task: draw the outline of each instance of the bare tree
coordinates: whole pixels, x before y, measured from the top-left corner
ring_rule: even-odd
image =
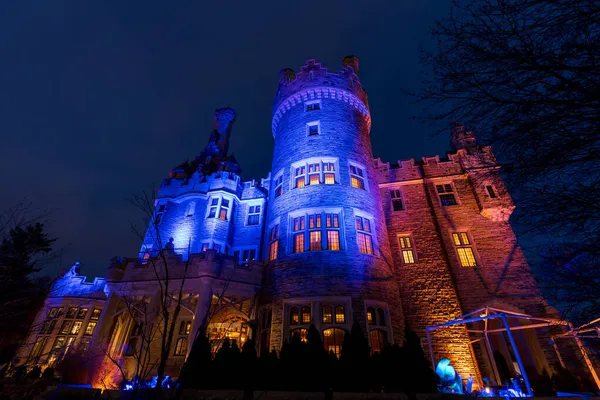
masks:
[[[523,234],[531,233],[534,237],[528,247],[530,261],[536,261],[547,296],[556,296],[558,306],[572,319],[584,321],[600,314],[600,304],[589,296],[597,292],[600,281],[600,202],[600,135],[599,130],[600,96],[600,3],[596,0],[454,0],[448,17],[435,24],[432,34],[438,45],[435,51],[423,53],[422,62],[431,69],[431,74],[419,91],[409,93],[425,106],[424,120],[430,121],[441,130],[447,131],[452,121],[458,121],[477,133],[480,143],[492,145],[501,162],[505,164],[503,171],[520,210],[515,215],[516,228]],[[565,293],[571,294],[567,302],[561,297]]]

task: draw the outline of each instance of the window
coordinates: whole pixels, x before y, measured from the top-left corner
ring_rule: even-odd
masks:
[[[367,310],[367,323],[370,324],[374,324],[375,322],[375,312],[374,308],[370,307],[368,307]]]
[[[64,334],[68,334],[70,331],[72,325],[72,321],[68,320],[64,320],[62,324],[59,333]]]
[[[202,245],[201,252],[204,252],[208,250],[209,248],[209,243],[203,243]]]
[[[232,200],[225,198],[216,197],[211,199],[209,209],[209,213],[207,218],[217,218],[225,221],[229,220],[230,216],[234,212],[230,213],[231,204]]]
[[[343,306],[339,305],[335,307],[335,323],[337,324],[341,324],[345,323],[345,311]]]
[[[399,236],[398,238],[401,252],[402,256],[402,260],[404,264],[412,264],[416,262],[416,257],[411,236],[407,235],[408,236]]]
[[[282,195],[283,178],[283,174],[280,174],[275,180],[275,184],[274,182],[275,187],[274,191],[275,195],[275,199],[276,198]]]
[[[312,251],[316,251],[321,250],[321,242],[322,244],[321,235],[321,231],[319,230],[314,230],[316,231],[311,231],[309,232],[310,236],[310,250]]]
[[[490,198],[497,198],[497,195],[493,187],[494,186],[488,185],[485,187],[488,194]]]
[[[459,259],[461,266],[466,267],[473,267],[477,266],[477,264],[472,246],[472,245],[466,232],[457,232],[452,234],[453,242],[456,248]]]
[[[358,242],[359,250],[361,253],[373,255],[374,253],[371,226],[369,219],[363,217],[357,216],[356,219],[357,241]]]
[[[85,335],[92,335],[94,332],[95,328],[97,324],[96,322],[89,322],[87,326],[85,331]]]
[[[292,174],[294,178],[294,182],[293,186],[296,188],[303,187],[307,185],[330,184],[337,184],[336,171],[336,162],[320,160],[315,160],[313,161],[307,161],[294,164],[292,168]]]
[[[188,345],[188,339],[183,337],[178,339],[176,343],[176,347],[174,355],[177,356],[183,356],[186,354]]]
[[[381,352],[387,343],[387,333],[380,329],[374,329],[369,332],[370,343],[371,347],[372,354],[376,353]]]
[[[181,321],[179,328],[179,335],[189,335],[191,328],[191,321]]]
[[[307,135],[310,136],[316,136],[320,134],[320,125],[319,121],[313,121],[315,122],[310,122],[306,124],[307,128]]]
[[[383,326],[386,324],[385,321],[385,313],[383,309],[381,308],[377,308],[377,325]]]
[[[305,109],[306,111],[307,112],[320,110],[320,101],[314,101],[316,102],[305,103],[306,107]]]
[[[92,312],[92,314],[90,318],[92,320],[98,320],[100,316],[102,310],[100,309],[94,308]]]
[[[41,355],[48,341],[48,337],[46,336],[41,336],[39,337],[38,337],[31,351],[30,356],[32,359]]]
[[[300,216],[302,217],[297,217],[293,219],[293,231],[302,233],[295,233],[293,237],[294,239],[294,252],[299,253],[304,252],[305,248],[304,247],[304,242],[305,232],[304,234],[305,226],[305,216]]]
[[[390,195],[392,203],[392,207],[393,211],[402,211],[404,210],[404,206],[403,202],[402,193],[400,189],[392,189],[394,190],[390,190]]]
[[[295,325],[299,324],[299,311],[297,307],[292,307],[290,311],[290,325]]]
[[[351,164],[349,168],[350,168],[351,184],[352,187],[361,189],[365,189],[364,173],[363,169]]]
[[[69,334],[76,335],[80,332],[82,324],[82,321],[75,321]]]
[[[306,251],[337,250],[341,250],[340,239],[340,215],[336,213],[318,212],[320,213],[307,214],[291,218],[291,222],[293,242],[293,252],[298,253]],[[308,241],[308,248],[304,247]]]
[[[70,308],[69,308],[67,313],[65,317],[66,318],[75,318],[77,314],[78,308],[74,307]]]
[[[368,307],[367,310],[367,322],[369,325],[384,326],[386,325],[385,320],[385,312],[383,308]]]
[[[322,310],[322,322],[326,324],[332,323],[332,307],[330,306],[324,306]]]
[[[324,341],[324,346],[327,352],[332,353],[338,357],[338,359],[341,354],[341,349],[345,333],[345,331],[341,329],[337,328],[331,328],[323,331]]]
[[[291,338],[293,339],[295,335],[298,335],[299,340],[304,343],[306,343],[307,342],[308,330],[304,328],[299,328],[301,329],[295,329],[291,331]]]
[[[193,201],[189,203],[186,209],[185,215],[186,217],[190,217],[194,215],[195,211],[196,203]]]
[[[164,213],[166,210],[166,204],[160,204],[156,209],[154,221],[155,224],[157,225],[161,223]]]
[[[126,348],[125,355],[126,356],[134,356],[137,350],[138,337],[133,337],[131,338],[130,338]]]
[[[277,259],[278,251],[278,240],[279,228],[279,224],[275,224],[271,229],[269,235],[270,246],[269,249],[269,261],[273,261]]]
[[[80,308],[77,314],[77,319],[85,319],[86,313],[87,315],[88,308]]]
[[[242,261],[243,263],[247,263],[250,260],[255,260],[256,258],[256,250],[254,249],[247,249],[243,251],[243,257]]]
[[[302,324],[309,324],[311,321],[311,312],[310,307],[306,306],[305,306],[301,308],[301,318]]]
[[[248,216],[248,220],[247,225],[258,225],[260,220],[261,205],[257,205],[255,206],[251,206],[249,207]]]
[[[57,317],[60,313],[61,308],[51,308],[48,315],[49,318],[53,318]]]
[[[436,189],[442,205],[445,206],[452,206],[458,204],[455,196],[454,189],[452,184],[439,184],[441,185],[436,185]]]

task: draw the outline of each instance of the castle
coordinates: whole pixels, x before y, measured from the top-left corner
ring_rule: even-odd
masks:
[[[136,320],[139,309],[160,303],[165,279],[181,305],[166,372],[176,377],[190,350],[193,339],[204,324],[212,344],[226,337],[241,344],[252,336],[260,353],[280,350],[283,342],[296,332],[304,340],[311,323],[321,332],[325,348],[339,356],[345,332],[357,321],[367,335],[372,353],[389,343],[403,344],[406,325],[416,332],[427,347],[426,328],[488,306],[541,317],[557,315],[543,300],[508,221],[514,206],[499,174],[499,167],[490,148],[478,144],[474,134],[457,125],[451,131],[452,152],[444,158],[434,157],[390,163],[373,158],[370,134],[371,118],[367,96],[360,82],[358,58],[345,57],[340,71],[332,72],[315,60],[309,60],[296,72],[290,69],[281,70],[273,111],[272,126],[274,145],[271,174],[260,182],[241,180],[239,163],[227,152],[236,113],[230,109],[217,109],[209,141],[201,155],[172,169],[160,187],[138,258],[112,261],[105,276],[88,283],[75,266],[58,280],[34,324],[30,337],[19,353],[19,358],[50,366],[70,352],[98,352],[122,361],[125,372],[133,373],[133,355],[144,342],[143,331],[149,327]],[[434,333],[430,338],[434,359],[449,358],[463,377],[493,376],[489,353],[464,326]],[[527,352],[525,367],[541,374],[549,369],[554,356],[545,333],[515,332],[520,352]],[[501,335],[494,335],[493,346],[513,371],[518,369],[510,343]]]

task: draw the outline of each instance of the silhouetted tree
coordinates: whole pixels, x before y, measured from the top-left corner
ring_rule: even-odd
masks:
[[[357,391],[364,391],[368,390],[368,380],[364,379],[366,366],[368,365],[370,353],[368,342],[362,329],[359,323],[355,321],[352,326],[351,331],[345,333],[340,360],[340,370],[346,390]]]
[[[432,69],[432,74],[417,93],[410,93],[427,106],[428,113],[424,116],[446,132],[451,121],[458,121],[477,133],[480,143],[494,146],[495,153],[505,165],[504,173],[521,212],[515,219],[522,233],[535,233],[540,246],[530,248],[531,253],[549,257],[557,262],[539,263],[545,268],[539,275],[546,287],[546,296],[552,296],[572,320],[587,321],[600,315],[600,304],[597,300],[600,287],[600,174],[600,132],[598,122],[600,102],[600,4],[597,0],[453,0],[451,15],[435,24],[433,36],[437,43],[437,50],[423,55],[423,62]],[[555,258],[555,249],[568,249],[562,257]],[[561,293],[571,294],[566,305],[562,300]],[[578,259],[583,254],[586,261]]]

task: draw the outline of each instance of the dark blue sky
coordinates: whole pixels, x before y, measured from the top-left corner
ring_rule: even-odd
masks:
[[[0,3],[0,130],[2,137],[0,164],[3,186],[0,211],[26,197],[37,207],[53,210],[51,230],[59,238],[58,247],[64,248],[63,267],[80,259],[84,274],[102,275],[111,255],[136,256],[140,241],[130,230],[130,221],[138,220],[139,214],[127,201],[133,194],[156,187],[174,165],[201,152],[211,131],[213,109],[231,105],[238,115],[232,134],[231,149],[244,169],[244,179],[265,177],[270,168],[272,145],[270,126],[272,101],[277,87],[279,69],[290,67],[297,70],[307,58],[316,58],[332,69],[338,69],[344,55],[355,54],[361,58],[360,75],[369,97],[373,120],[372,139],[375,156],[390,161],[445,153],[449,137],[431,137],[430,129],[409,118],[420,111],[399,89],[416,87],[423,76],[418,62],[419,46],[432,46],[428,32],[435,19],[449,12],[449,0],[354,1],[182,1],[21,1]]]

